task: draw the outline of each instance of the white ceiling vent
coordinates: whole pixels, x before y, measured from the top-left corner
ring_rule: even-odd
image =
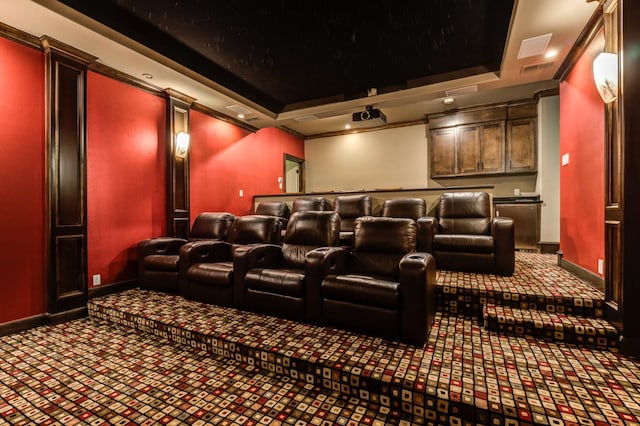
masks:
[[[295,117],[294,120],[298,122],[305,122],[318,120],[318,117],[314,115],[307,115],[303,116]]]
[[[251,113],[252,111],[249,109],[243,106],[239,105],[230,105],[225,107],[237,114],[239,114],[246,115]]]
[[[551,61],[549,62],[539,63],[523,66],[521,69],[521,73],[525,73],[542,70],[552,67],[554,63],[555,62]]]
[[[445,92],[447,97],[451,97],[466,94],[472,93],[476,93],[478,90],[478,86],[476,85],[472,85],[449,90]]]
[[[539,36],[522,40],[520,48],[516,59],[520,59],[538,55],[544,54],[550,40],[552,36],[552,33]]]

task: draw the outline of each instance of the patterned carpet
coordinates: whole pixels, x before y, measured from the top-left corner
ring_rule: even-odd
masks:
[[[518,252],[516,272],[512,278],[445,272],[439,273],[438,284],[442,302],[445,289],[456,296],[443,303],[425,347],[417,348],[406,344],[229,309],[186,301],[178,296],[135,290],[92,300],[89,306],[91,318],[56,327],[42,328],[0,339],[0,421],[18,424],[45,421],[62,424],[142,424],[164,424],[410,424],[573,425],[640,424],[640,364],[613,351],[591,349],[582,345],[487,330],[477,316],[456,315],[449,309],[461,288],[475,289],[461,300],[471,305],[473,294],[499,288],[501,296],[527,294],[523,283],[533,279],[541,296],[553,301],[544,316],[564,305],[577,306],[574,300],[602,301],[602,294],[555,265],[555,257]]]

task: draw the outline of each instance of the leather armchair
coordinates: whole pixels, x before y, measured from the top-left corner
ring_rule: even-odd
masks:
[[[417,225],[417,233],[418,245],[417,250],[424,252],[431,252],[429,239],[433,235],[432,222],[426,215],[427,213],[425,200],[421,198],[401,198],[385,200],[382,213],[382,217],[410,218],[416,221]]]
[[[474,272],[492,273],[505,276],[509,276],[513,274],[515,267],[515,244],[513,219],[503,217],[492,218],[490,202],[488,194],[483,192],[456,192],[443,194],[440,198],[436,211],[436,218],[429,218],[428,227],[430,234],[425,244],[426,249],[434,255],[439,269]]]
[[[265,244],[249,247],[242,247],[235,250],[234,263],[234,304],[238,307],[261,313],[298,320],[307,320],[306,283],[306,254],[317,247],[338,245],[340,218],[336,212],[308,211],[306,212],[296,212],[291,215],[282,245]]]
[[[302,198],[297,198],[293,201],[291,210],[291,214],[301,211],[329,211],[333,209],[330,202],[327,198],[323,197],[300,197]]]
[[[224,240],[235,218],[231,213],[213,213],[207,212],[197,215],[192,226],[189,239],[166,237],[147,239],[139,242],[137,248],[138,270],[138,277],[140,288],[173,292],[179,291],[179,253],[180,247],[189,241],[194,241],[206,239],[217,240]]]
[[[353,247],[355,221],[358,217],[371,215],[372,205],[369,195],[359,194],[357,195],[347,195],[337,196],[334,201],[334,209],[340,216],[340,246]]]
[[[234,223],[226,241],[201,241],[186,243],[180,249],[179,273],[180,281],[180,291],[184,298],[196,301],[224,306],[233,306],[233,254],[237,248],[246,245],[262,243],[271,243],[275,244],[280,242],[281,223],[278,217],[262,215],[250,215],[237,218]]]
[[[309,299],[311,320],[394,339],[400,339],[418,345],[425,344],[436,310],[436,268],[434,258],[429,254],[416,251],[416,222],[408,218],[369,217],[361,217],[356,220],[354,246],[351,251],[344,248],[320,248],[309,253],[307,273],[309,277],[310,295]]]

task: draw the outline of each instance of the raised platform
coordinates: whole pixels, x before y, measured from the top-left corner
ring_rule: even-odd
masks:
[[[451,315],[451,299],[443,295],[448,287],[456,295],[459,289],[496,287],[496,283],[507,283],[508,279],[487,275],[440,272],[437,281],[444,311],[438,313],[427,343],[422,347],[361,335],[344,330],[308,325],[282,319],[188,301],[179,296],[136,290],[90,300],[89,317],[160,336],[174,342],[259,367],[264,370],[310,383],[405,413],[418,424],[621,424],[620,420],[636,423],[640,417],[640,368],[638,364],[610,350],[594,350],[571,344],[550,342],[543,338],[513,336],[485,329],[476,316]],[[518,254],[517,274],[512,277],[519,287],[527,277],[542,277],[539,287],[560,292],[565,284],[554,282],[549,277],[565,278],[573,296],[562,298],[576,307],[575,300],[592,298],[595,293],[578,294],[571,275],[551,263],[555,256]]]

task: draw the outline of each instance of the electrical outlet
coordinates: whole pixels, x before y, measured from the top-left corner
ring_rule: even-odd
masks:
[[[598,259],[597,264],[597,269],[599,274],[604,274],[604,260],[602,259]]]
[[[239,192],[239,197],[243,197],[244,195],[244,193],[242,189],[240,189]]]
[[[93,280],[93,285],[96,286],[101,285],[101,276],[100,274],[96,274],[92,276]]]
[[[563,155],[562,154],[561,161],[562,166],[564,166],[568,165],[570,160],[570,156],[569,153],[567,153]]]

